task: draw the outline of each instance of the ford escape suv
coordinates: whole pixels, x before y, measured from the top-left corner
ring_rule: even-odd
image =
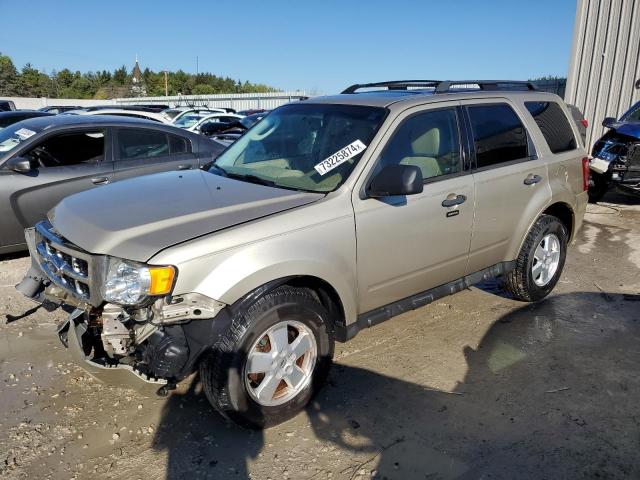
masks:
[[[116,183],[65,198],[35,228],[25,230],[33,265],[17,289],[51,309],[61,305],[72,312],[58,330],[59,336],[89,372],[112,381],[151,384],[163,395],[197,369],[207,397],[218,412],[247,427],[260,428],[284,421],[301,410],[326,378],[336,341],[345,342],[362,330],[490,277],[501,277],[505,288],[516,299],[533,302],[547,296],[556,284],[564,265],[567,246],[580,227],[587,202],[588,162],[575,124],[560,97],[538,91],[529,83],[499,81],[396,81],[352,86],[339,95],[311,99],[277,108],[220,155],[207,171],[165,172]]]

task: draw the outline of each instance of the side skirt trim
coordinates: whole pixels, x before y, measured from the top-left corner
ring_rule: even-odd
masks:
[[[482,281],[499,277],[513,270],[516,264],[515,260],[500,263],[445,284],[419,293],[359,315],[357,321],[345,327],[336,325],[335,340],[345,342],[355,337],[360,330],[372,327],[403,313],[429,304],[436,300],[456,293]]]

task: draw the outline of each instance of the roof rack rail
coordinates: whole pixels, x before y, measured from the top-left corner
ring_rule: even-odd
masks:
[[[434,88],[442,81],[438,80],[398,80],[394,81],[387,81],[362,84],[355,84],[348,87],[348,88],[341,92],[341,94],[347,94],[356,93],[357,90],[365,88],[382,87],[386,87],[390,90],[406,90],[410,87]]]
[[[412,87],[415,88],[433,88],[435,94],[449,93],[452,86],[463,86],[468,85],[473,86],[477,85],[480,90],[490,91],[493,90],[511,90],[524,89],[530,91],[538,90],[534,83],[527,81],[501,80],[458,80],[454,81],[450,80],[399,80],[397,81],[388,81],[363,84],[355,84],[350,86],[340,93],[345,94],[350,94],[355,93],[359,90],[364,88],[385,87],[389,90],[407,90]]]

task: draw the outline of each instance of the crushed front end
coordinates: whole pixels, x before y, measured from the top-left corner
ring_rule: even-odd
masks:
[[[110,383],[125,384],[139,388],[145,384],[151,384],[165,392],[193,371],[199,358],[215,343],[220,331],[228,326],[228,314],[224,304],[197,293],[173,295],[171,291],[177,274],[175,267],[146,265],[102,255],[94,255],[69,242],[46,220],[25,232],[32,262],[31,268],[17,289],[49,310],[61,307],[70,313],[66,321],[58,326],[58,335],[82,366],[95,376]]]
[[[591,163],[591,169],[595,172],[606,176],[608,181],[615,185],[633,193],[640,194],[640,139],[611,130],[604,135],[594,146],[593,153],[593,159]]]

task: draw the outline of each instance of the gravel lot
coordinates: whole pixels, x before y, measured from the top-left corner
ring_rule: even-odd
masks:
[[[167,398],[150,397],[122,388],[101,384],[73,364],[55,335],[55,325],[65,314],[40,310],[25,319],[5,324],[5,314],[20,314],[34,306],[12,289],[27,269],[28,257],[0,259],[0,478],[176,479],[180,478],[333,479],[372,478],[640,478],[640,375],[640,201],[611,193],[604,203],[589,207],[583,230],[570,251],[562,279],[553,294],[541,303],[529,305],[506,298],[493,283],[473,288],[365,331],[348,344],[338,344],[330,382],[306,412],[287,423],[263,432],[248,432],[225,422],[209,407],[196,377],[184,383]]]

